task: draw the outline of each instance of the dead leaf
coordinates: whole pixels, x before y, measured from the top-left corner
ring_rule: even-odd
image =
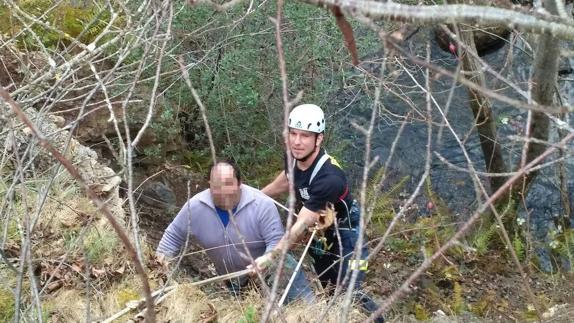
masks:
[[[76,272],[78,273],[82,273],[82,267],[75,263],[71,265],[71,269]]]
[[[115,270],[115,273],[120,274],[120,275],[124,273],[125,271],[125,265],[122,265],[121,267]]]
[[[207,303],[208,307],[209,305],[209,309],[208,311],[204,311],[200,314],[201,322],[204,323],[210,323],[217,322],[217,312],[215,308],[211,303]]]
[[[105,275],[107,270],[103,269],[92,268],[91,272],[92,274],[95,278],[98,278]]]
[[[328,203],[325,209],[319,212],[320,216],[316,225],[314,229],[320,230],[324,230],[330,227],[333,223],[336,217],[336,212],[332,203]]]
[[[345,45],[351,55],[353,65],[357,66],[359,63],[355,39],[352,27],[343,14],[339,6],[332,6],[331,10],[336,19],[336,23],[342,33]]]
[[[60,280],[56,280],[58,281],[53,281],[46,286],[47,292],[49,294],[57,290],[63,286],[63,282]]]

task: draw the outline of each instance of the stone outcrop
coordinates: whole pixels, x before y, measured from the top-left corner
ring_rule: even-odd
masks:
[[[112,213],[120,223],[124,224],[124,213],[122,207],[122,201],[119,195],[119,186],[121,179],[112,169],[100,163],[96,152],[88,147],[84,146],[71,136],[70,132],[57,127],[61,122],[59,118],[38,113],[35,109],[29,108],[24,111],[28,118],[34,123],[40,134],[46,138],[54,148],[64,155],[76,168],[86,184],[104,201]],[[0,148],[4,153],[8,169],[16,170],[17,165],[31,165],[28,167],[24,166],[24,177],[29,178],[44,174],[50,175],[49,171],[58,164],[57,160],[39,145],[39,141],[33,135],[31,129],[23,125],[6,105],[2,104],[0,108],[0,121],[5,124],[4,131],[0,133]],[[108,222],[104,217],[99,221]]]

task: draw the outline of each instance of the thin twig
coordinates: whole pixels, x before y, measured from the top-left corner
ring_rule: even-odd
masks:
[[[533,167],[558,149],[555,147],[550,147],[537,157],[526,165],[515,175],[508,179],[508,181],[493,194],[482,204],[462,227],[438,250],[430,257],[423,262],[403,283],[400,287],[391,294],[373,315],[369,319],[369,321],[382,313],[399,298],[410,291],[410,287],[418,277],[426,271],[430,267],[432,263],[463,237],[476,221],[481,217],[482,213],[492,206],[501,196],[505,195],[509,188],[518,180],[523,176],[526,171]],[[560,145],[565,146],[569,142],[574,139],[574,133],[571,133],[560,141]]]
[[[190,283],[189,286],[200,286],[208,284],[241,277],[247,275],[251,273],[251,269],[245,269],[243,270],[213,277],[203,280],[195,282]],[[131,311],[140,307],[145,301],[145,299],[140,299],[136,301],[129,302],[125,308],[106,319],[101,322],[103,323],[109,323],[114,321],[123,316]],[[154,302],[155,306],[165,299],[165,295],[166,296],[170,295],[177,290],[178,284],[173,286],[169,286],[155,291],[150,295],[154,298],[161,296]],[[142,312],[136,314],[136,317],[142,316]]]
[[[492,6],[462,5],[455,4],[449,5],[406,5],[390,1],[382,2],[371,0],[303,0],[305,2],[320,6],[338,6],[346,12],[367,17],[374,21],[381,20],[389,20],[422,24],[442,24],[465,23],[474,25],[478,24],[492,26],[510,26],[523,31],[538,33],[543,33],[547,32],[565,40],[574,40],[574,26],[570,20],[544,13],[529,12],[525,13],[516,10],[499,8]]]
[[[212,159],[213,163],[217,162],[216,161],[216,152],[211,130],[209,124],[207,116],[206,109],[201,100],[196,90],[192,85],[187,69],[183,63],[182,57],[179,57],[178,62],[183,77],[187,85],[190,90],[195,101],[198,105],[201,113],[208,138],[210,146]]]
[[[293,178],[293,165],[294,161],[290,152],[289,140],[288,119],[289,114],[292,103],[289,99],[288,84],[288,79],[284,54],[283,44],[281,32],[282,12],[284,4],[284,0],[277,0],[277,9],[275,18],[270,18],[274,25],[275,29],[275,38],[277,50],[279,68],[281,81],[283,108],[283,137],[287,159],[287,169],[289,178]],[[266,323],[269,319],[274,304],[279,283],[280,276],[288,249],[290,243],[285,243],[281,251],[277,268],[273,282],[270,295],[266,304],[261,321]],[[289,208],[286,227],[286,239],[290,242],[290,230],[293,224],[293,218],[295,202],[294,185],[293,181],[289,179],[289,193],[288,202]]]
[[[298,262],[294,271],[291,276],[289,281],[283,294],[278,303],[278,307],[282,306],[286,298],[290,288],[296,276],[299,271],[304,258],[307,253],[310,246],[317,232],[317,229],[315,228],[312,233],[306,246]]]
[[[86,183],[76,168],[72,165],[70,161],[66,158],[50,144],[48,140],[37,130],[35,126],[22,111],[18,104],[11,98],[9,93],[0,87],[0,96],[12,109],[23,123],[27,125],[31,132],[37,139],[41,147],[49,151],[52,156],[58,160],[78,182],[81,188],[85,191],[88,196],[101,211],[105,216],[116,232],[126,248],[128,254],[132,260],[141,279],[143,287],[143,291],[146,298],[147,307],[151,309],[153,306],[148,279],[142,264],[139,259],[136,252],[124,230],[117,221],[104,202],[102,202],[96,194]],[[146,318],[146,322],[155,322],[155,313],[151,310],[150,313]]]

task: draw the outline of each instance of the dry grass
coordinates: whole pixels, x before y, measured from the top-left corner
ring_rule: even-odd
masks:
[[[239,300],[226,293],[220,293],[215,296],[208,295],[200,289],[189,284],[183,284],[178,286],[177,290],[156,307],[159,311],[157,318],[159,322],[183,323],[208,322],[238,322],[245,323],[258,322],[261,317],[265,301],[257,290],[251,290]],[[141,298],[138,279],[129,278],[103,291],[91,296],[89,307],[91,320],[101,320],[110,317],[124,308],[127,302]],[[45,312],[49,312],[50,322],[82,322],[86,321],[87,303],[85,293],[81,289],[60,290],[43,303]],[[309,322],[317,321],[323,313],[328,313],[322,322],[338,322],[341,311],[341,304],[336,304],[328,308],[328,299],[319,299],[316,303],[311,305],[297,302],[281,308],[284,321],[292,323]],[[367,318],[359,309],[353,308],[349,315],[349,322],[362,322]],[[137,311],[133,311],[118,319],[117,322],[124,322],[135,317]],[[271,322],[281,322],[276,315]]]
[[[240,300],[234,298],[227,293],[221,294],[216,297],[210,297],[198,288],[187,284],[183,284],[177,287],[177,291],[165,300],[158,318],[160,322],[164,321],[185,323],[190,322],[208,322],[212,319],[218,322],[240,322],[245,323],[258,322],[261,317],[265,300],[258,291],[254,289],[243,295]],[[296,323],[317,321],[323,313],[327,313],[322,322],[338,322],[341,311],[341,304],[336,304],[328,308],[328,299],[319,299],[315,304],[305,304],[301,302],[296,302],[284,307],[282,315],[285,321]],[[352,308],[349,317],[349,322],[359,322],[368,318],[358,309]],[[277,316],[271,321],[280,322]]]
[[[92,290],[89,300],[89,313],[91,320],[102,320],[110,317],[126,307],[127,303],[141,299],[141,282],[136,276],[130,275],[126,275],[124,279],[111,285],[107,288],[96,291]],[[74,289],[62,289],[51,295],[46,300],[43,304],[45,308],[50,314],[50,322],[86,322],[88,298],[86,298],[85,289],[78,288]],[[123,322],[134,316],[137,312],[133,311],[116,321]],[[150,282],[154,289],[158,288],[157,284]]]
[[[339,317],[342,310],[342,306],[341,302],[336,303],[331,307],[328,306],[328,299],[320,299],[314,304],[310,305],[298,303],[286,307],[285,318],[287,322],[312,322],[317,320],[319,316],[318,313],[327,313],[327,314],[322,322],[339,322]],[[362,312],[356,308],[352,308],[349,313],[348,322],[362,322],[368,317]]]
[[[188,284],[184,284],[179,286],[175,292],[165,300],[163,306],[166,310],[158,317],[159,321],[178,322],[199,322],[208,317],[214,310],[207,295],[199,289]]]
[[[82,295],[81,290],[62,290],[42,305],[51,312],[50,321],[55,323],[74,322],[85,322],[86,316],[86,297]],[[99,306],[90,305],[90,313],[92,317],[98,317],[102,314],[99,310]]]

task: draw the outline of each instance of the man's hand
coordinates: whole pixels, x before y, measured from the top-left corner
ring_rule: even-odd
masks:
[[[254,272],[252,273],[260,272],[264,272],[274,260],[275,258],[275,251],[271,251],[261,256],[254,260],[255,264],[251,264],[247,266],[247,268],[252,270]]]
[[[170,264],[171,258],[163,254],[159,253],[156,254],[156,259],[159,264],[164,272],[168,272],[170,268]]]

